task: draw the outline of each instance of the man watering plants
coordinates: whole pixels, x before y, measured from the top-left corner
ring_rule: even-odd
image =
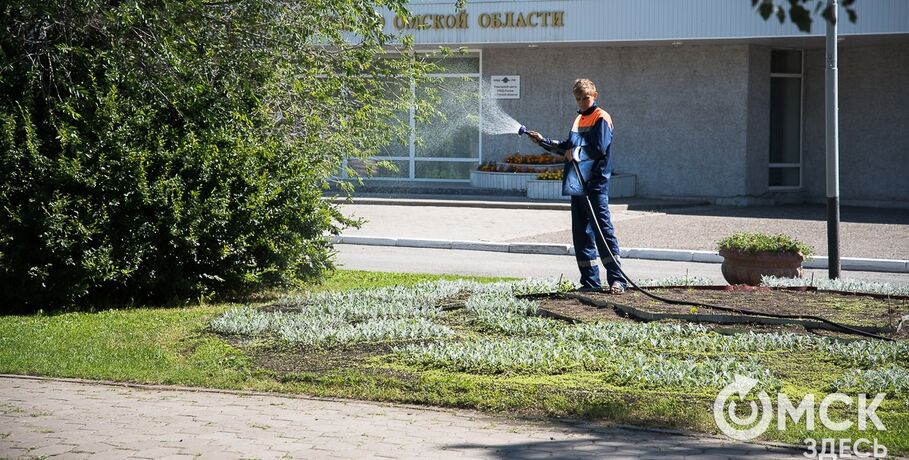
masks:
[[[626,288],[626,281],[620,272],[619,247],[608,206],[608,187],[612,169],[610,150],[613,127],[611,116],[597,105],[598,94],[594,83],[588,79],[577,79],[572,88],[578,108],[578,114],[566,140],[560,141],[549,139],[534,131],[525,131],[530,138],[549,152],[565,154],[566,166],[563,181],[563,194],[571,196],[572,234],[580,275],[581,290],[590,291],[601,290],[601,281],[597,264],[598,252],[602,255],[607,275],[607,282],[613,294],[622,294]],[[597,234],[595,223],[599,223],[604,240],[615,259],[608,257],[609,252]]]

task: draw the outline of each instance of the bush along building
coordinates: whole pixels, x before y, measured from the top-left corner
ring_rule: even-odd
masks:
[[[386,33],[412,34],[419,49],[429,52],[441,46],[464,51],[440,62],[440,110],[446,118],[425,124],[412,121],[416,136],[410,145],[393,146],[381,157],[398,165],[397,173],[380,173],[379,179],[409,182],[468,182],[472,170],[515,153],[541,153],[526,137],[499,133],[507,114],[528,127],[555,138],[564,138],[577,109],[569,91],[575,78],[590,78],[598,85],[600,105],[612,114],[615,126],[614,150],[616,171],[636,176],[636,196],[705,199],[717,204],[743,205],[824,201],[825,193],[825,22],[819,15],[807,34],[790,22],[764,21],[748,0],[647,0],[493,1],[471,0],[462,11],[455,10],[454,1],[413,1],[409,7],[415,18],[408,22],[388,12],[385,17]],[[839,26],[840,182],[842,204],[909,208],[909,11],[906,0],[863,0],[853,4],[858,18],[853,24],[842,14]]]

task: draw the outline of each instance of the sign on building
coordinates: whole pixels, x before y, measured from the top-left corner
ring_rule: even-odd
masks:
[[[516,75],[498,76],[494,75],[491,77],[492,99],[520,99],[520,76]]]

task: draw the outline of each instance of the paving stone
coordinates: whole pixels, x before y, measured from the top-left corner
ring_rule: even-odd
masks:
[[[94,460],[121,460],[130,457],[135,451],[130,450],[118,449],[114,449],[112,450],[93,454],[91,457]]]
[[[164,447],[159,447],[157,446],[149,449],[139,450],[137,451],[131,456],[136,457],[154,459],[161,457],[172,455],[175,455],[179,453],[179,449],[170,448]]]
[[[10,458],[28,458],[27,454],[30,449],[22,448],[7,446],[0,442],[0,454]]]
[[[212,452],[216,452],[217,448],[210,446],[187,446],[180,449],[179,450],[181,454],[196,456],[200,456],[205,455]]]
[[[83,453],[79,453],[67,452],[62,454],[48,456],[47,459],[74,460],[86,460],[94,458],[91,454]]]
[[[74,445],[51,443],[47,445],[30,451],[29,451],[28,455],[36,457],[41,457],[57,455],[69,452],[74,449]]]
[[[587,423],[552,426],[542,422],[526,423],[463,410],[423,409],[406,406],[320,399],[288,398],[277,395],[245,396],[219,393],[138,389],[46,380],[30,380],[26,386],[19,379],[0,377],[0,421],[9,435],[0,439],[0,457],[35,457],[38,449],[71,457],[110,458],[283,458],[428,458],[439,459],[484,458],[617,458],[621,456],[652,458],[693,455],[760,458],[801,458],[800,452],[769,451],[761,446],[721,442],[715,438],[696,438],[614,428],[603,428]],[[23,447],[36,447],[31,453]],[[32,418],[33,413],[46,414]]]
[[[197,460],[224,460],[225,458],[222,453],[214,452],[206,452],[196,455],[194,458]]]

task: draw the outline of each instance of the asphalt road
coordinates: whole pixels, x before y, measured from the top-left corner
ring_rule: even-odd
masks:
[[[536,255],[493,252],[350,245],[341,244],[334,246],[338,253],[336,260],[340,268],[356,270],[510,277],[564,278],[576,281],[578,274],[574,256]],[[622,266],[629,276],[636,280],[689,276],[709,279],[717,284],[724,284],[719,264],[625,259]],[[901,274],[854,271],[842,271],[843,279],[849,279],[891,283],[896,285],[909,286],[909,274]],[[827,277],[827,270],[805,270],[805,277]]]
[[[813,205],[738,208],[709,206],[653,212],[626,209],[616,205],[612,215],[620,245],[624,248],[651,248],[713,251],[717,240],[739,231],[781,233],[800,239],[813,247],[817,255],[827,255],[825,207]],[[344,205],[339,208],[346,215],[365,219],[366,223],[359,229],[345,229],[342,234],[382,237],[504,242],[525,242],[571,244],[571,218],[568,210],[545,210],[426,206],[373,205]],[[840,257],[909,260],[909,214],[906,210],[843,207],[840,231]]]

